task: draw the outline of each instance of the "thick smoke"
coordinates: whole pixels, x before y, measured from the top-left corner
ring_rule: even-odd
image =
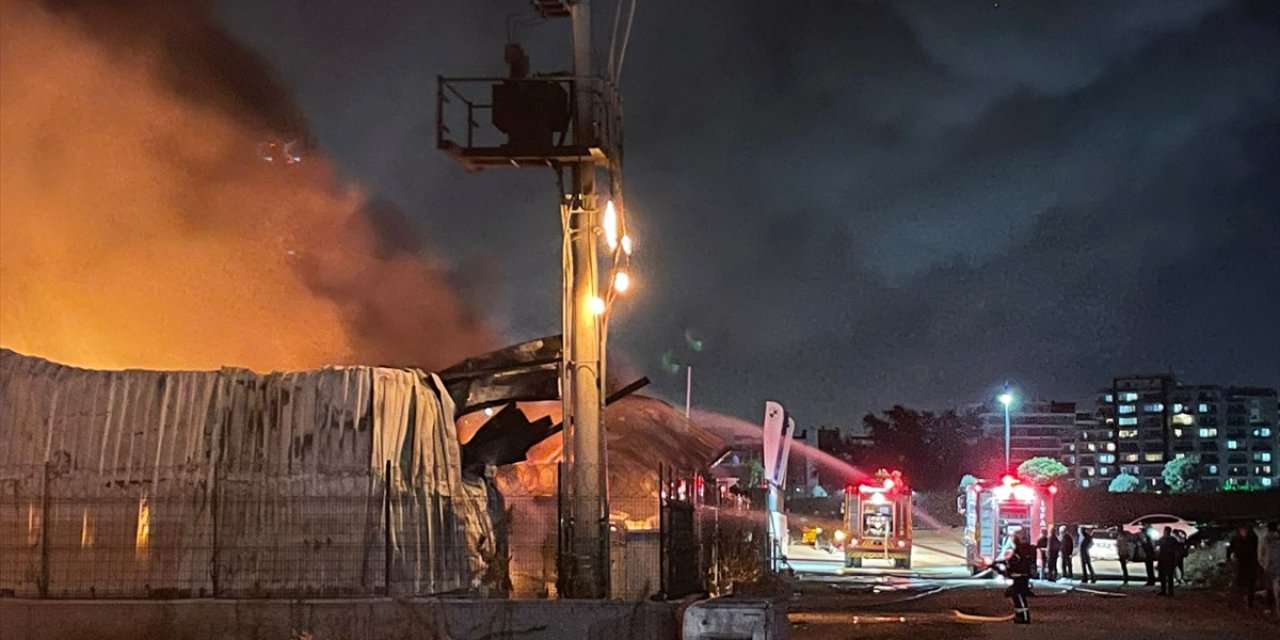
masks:
[[[454,296],[443,268],[420,255],[418,240],[380,237],[391,226],[374,220],[360,191],[337,183],[332,167],[318,154],[304,152],[300,164],[264,160],[263,143],[305,138],[304,123],[278,86],[216,28],[207,12],[189,3],[56,3],[56,12],[15,0],[0,0],[0,313],[0,345],[77,365],[104,367],[205,368],[233,365],[261,370],[355,363],[439,367],[492,346],[489,334]],[[148,19],[156,6],[172,7]],[[236,65],[235,73],[214,70]]]

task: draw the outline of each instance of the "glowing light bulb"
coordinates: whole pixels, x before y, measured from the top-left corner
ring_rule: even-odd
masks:
[[[611,200],[606,205],[604,213],[603,224],[603,228],[606,240],[610,249],[616,248],[618,244],[618,218],[616,210]]]
[[[633,246],[633,242],[631,236],[627,235],[623,235],[621,239],[621,245],[624,253],[628,256],[632,254]]]
[[[596,315],[600,315],[604,313],[606,309],[606,306],[604,300],[597,296],[591,296],[587,302],[589,311]]]
[[[624,271],[620,271],[615,274],[614,281],[614,289],[620,293],[624,293],[629,289],[630,283],[629,275]]]

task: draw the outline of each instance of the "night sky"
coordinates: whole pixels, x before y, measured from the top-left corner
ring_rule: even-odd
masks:
[[[783,401],[801,424],[853,425],[867,412],[897,403],[938,408],[982,400],[1007,378],[1025,395],[1084,401],[1117,374],[1171,370],[1186,382],[1280,386],[1280,4],[1273,2],[1032,2],[780,2],[643,0],[639,6],[621,83],[625,102],[627,203],[637,239],[637,291],[614,315],[611,360],[655,379],[655,393],[682,402],[683,377],[664,373],[659,361],[667,350],[695,364],[695,404],[756,421],[766,398]],[[447,260],[465,297],[512,341],[558,332],[559,231],[552,171],[500,170],[468,175],[434,147],[435,76],[502,75],[507,15],[533,15],[524,0],[453,1],[385,0],[375,12],[365,3],[224,0],[218,6],[224,25],[275,67],[301,106],[318,141],[351,178],[410,215],[434,253]],[[568,22],[516,29],[536,72],[567,69]],[[596,1],[597,44],[606,48],[614,4]],[[685,346],[687,329],[705,342],[696,355]]]

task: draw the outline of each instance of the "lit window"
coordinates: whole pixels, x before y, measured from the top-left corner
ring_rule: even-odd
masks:
[[[1098,457],[1098,461],[1101,463],[1115,463],[1115,454],[1100,454]]]
[[[1099,471],[1102,476],[1106,476],[1109,475],[1110,471],[1109,467],[1103,466],[1104,467],[1100,467]]]
[[[1137,424],[1137,418],[1132,416],[1126,417],[1119,418],[1118,424],[1121,426],[1131,426]]]
[[[1272,467],[1269,465],[1264,465],[1260,467],[1261,470],[1259,474],[1262,475],[1270,475],[1272,472]]]
[[[1176,453],[1175,455],[1175,459],[1181,459],[1186,457],[1186,453]]]
[[[1260,481],[1262,486],[1267,487],[1271,487],[1273,482],[1271,478],[1262,478]]]
[[[1217,437],[1217,428],[1200,428],[1198,432],[1200,438],[1204,438]]]
[[[1072,444],[1068,445],[1068,450],[1073,452],[1076,450],[1076,446],[1073,442]]]
[[[1085,469],[1087,476],[1091,476],[1095,475],[1095,469],[1091,467],[1086,467]]]
[[[1227,440],[1227,448],[1230,450],[1235,450],[1239,448],[1239,442],[1235,440]]]
[[[1254,454],[1255,461],[1262,462],[1270,462],[1272,459],[1272,454],[1269,452],[1260,452]]]
[[[1128,462],[1137,462],[1140,456],[1136,453],[1131,453],[1123,455],[1123,461]]]
[[[1096,444],[1094,443],[1088,443],[1088,451],[1093,452],[1097,450]]]
[[[1208,472],[1211,474],[1217,474],[1218,472],[1218,466],[1215,464],[1210,464],[1212,465],[1208,465]]]
[[[1124,404],[1118,406],[1118,413],[1123,414],[1130,414],[1136,412],[1135,406],[1131,404]]]
[[[1255,429],[1253,433],[1254,437],[1270,437],[1272,432],[1270,428],[1266,427],[1262,427],[1264,428]]]
[[[1181,412],[1185,406],[1180,403],[1174,403],[1172,406],[1172,411],[1175,413]]]
[[[1132,438],[1136,438],[1138,435],[1138,430],[1134,429],[1120,429],[1119,432],[1119,438],[1123,439]]]
[[[1176,428],[1172,430],[1175,437],[1179,438],[1183,437],[1184,430]]]
[[[1113,402],[1114,398],[1112,394],[1105,394],[1104,398],[1104,402],[1108,403]]]
[[[1086,488],[1090,486],[1090,482],[1087,478],[1085,479],[1081,479],[1080,483],[1082,487]]]
[[[1162,403],[1148,403],[1143,405],[1143,411],[1150,413],[1157,413],[1163,411],[1164,407]]]
[[[1115,451],[1116,447],[1115,443],[1109,442],[1107,443],[1106,444],[1106,450],[1109,451]]]
[[[1209,413],[1209,405],[1201,402],[1198,406],[1198,413]]]
[[[1125,392],[1120,394],[1120,400],[1124,402],[1130,402],[1138,400],[1138,394],[1134,392]]]
[[[1192,415],[1184,413],[1177,413],[1172,417],[1171,422],[1177,425],[1189,426],[1195,424],[1195,420]]]
[[[1146,453],[1143,457],[1145,462],[1159,462],[1163,461],[1164,455],[1161,453]]]

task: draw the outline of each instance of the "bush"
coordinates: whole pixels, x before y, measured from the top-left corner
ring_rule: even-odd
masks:
[[[1204,547],[1193,549],[1184,562],[1185,578],[1190,583],[1223,590],[1229,588],[1234,577],[1234,563],[1228,563],[1226,559],[1226,544],[1211,544]]]
[[[1107,491],[1114,493],[1129,492],[1136,491],[1140,483],[1137,477],[1127,473],[1121,473],[1111,480]]]

